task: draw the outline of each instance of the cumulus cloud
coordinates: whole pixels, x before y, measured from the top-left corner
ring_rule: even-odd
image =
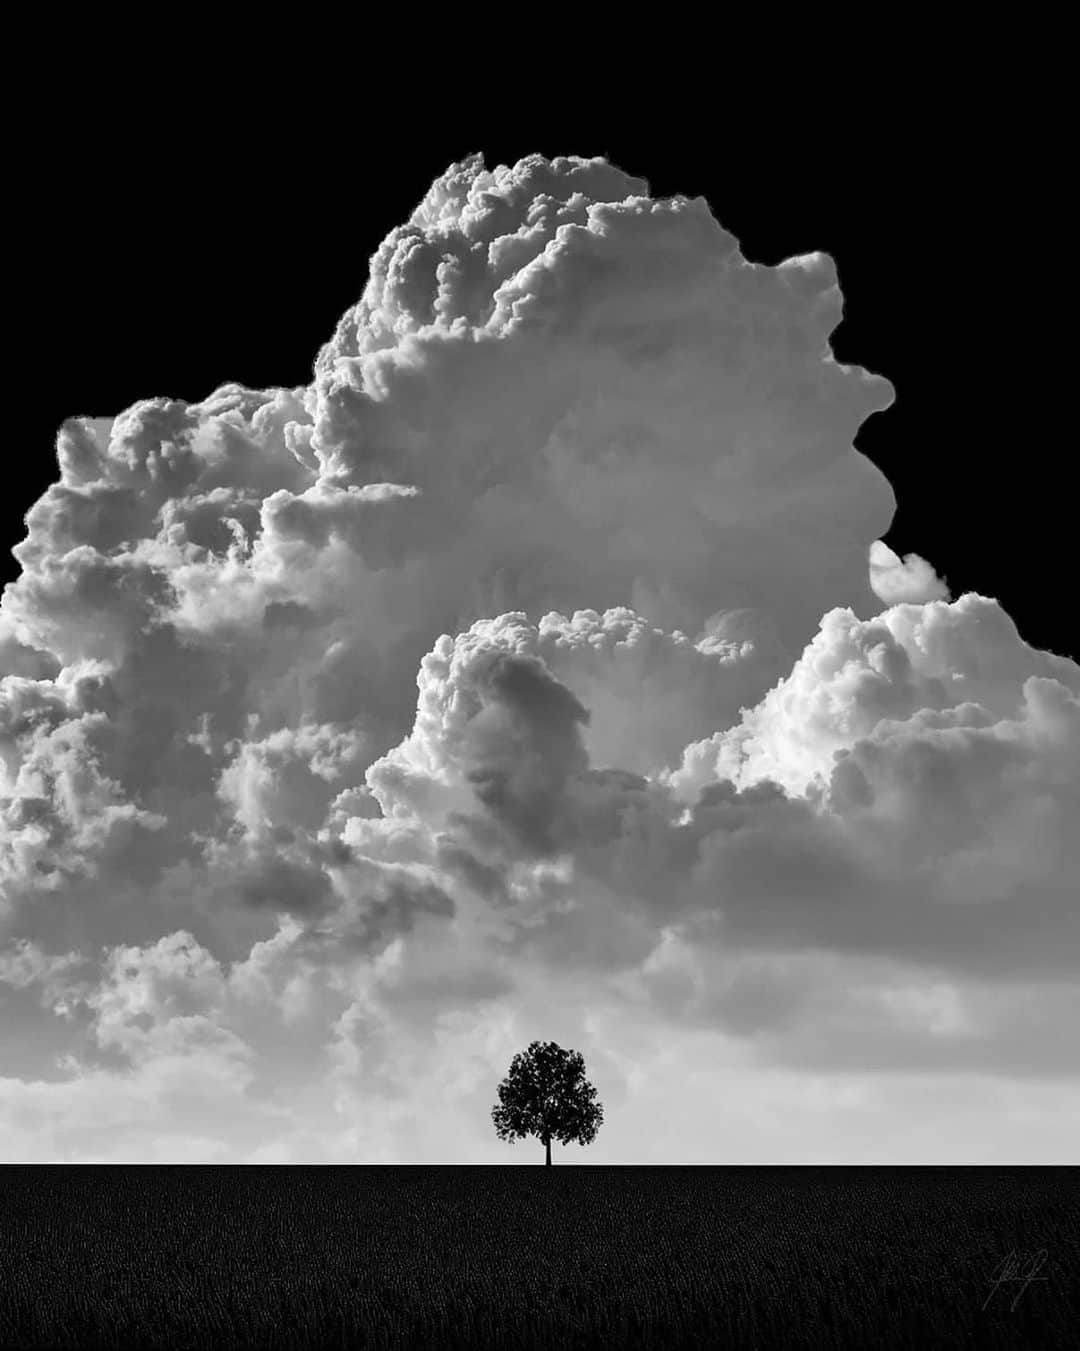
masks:
[[[1001,1124],[988,1156],[1061,1154],[1061,1123],[1077,1119],[1080,1066],[1057,1032],[1075,1018],[1080,939],[1080,667],[1027,645],[994,599],[950,593],[925,560],[883,545],[895,502],[886,479],[852,444],[861,421],[893,400],[888,380],[834,360],[828,338],[843,314],[835,263],[819,252],[767,266],[748,262],[702,198],[653,199],[646,184],[601,159],[531,157],[490,170],[474,155],[449,168],[371,258],[368,285],[317,355],[310,385],[259,391],[225,383],[200,402],[146,398],[114,417],[73,417],[57,436],[58,479],[31,508],[0,611],[0,1147],[7,1158],[500,1161],[506,1152],[488,1138],[493,1086],[533,1036],[580,1047],[616,1125],[592,1147],[597,1160],[705,1161],[727,1110],[735,1157],[833,1161],[852,1156],[919,1159],[940,1140],[962,1161],[965,1122],[985,1099],[930,1093],[927,1083],[1027,1081],[1038,1106]],[[696,1094],[703,1133],[674,1138],[660,1085]],[[925,1117],[908,1150],[892,1129],[902,1080]],[[782,1123],[798,1106],[805,1129],[797,1139]]]
[[[924,602],[949,598],[949,591],[943,580],[939,579],[931,565],[914,552],[901,558],[881,540],[875,540],[870,549],[870,585],[875,594],[887,605]]]

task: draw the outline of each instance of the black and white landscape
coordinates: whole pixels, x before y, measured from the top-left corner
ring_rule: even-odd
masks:
[[[1080,683],[1061,471],[1036,429],[1050,394],[988,320],[1038,269],[987,265],[995,238],[964,261],[945,212],[915,211],[903,191],[879,208],[911,223],[912,255],[874,250],[874,212],[853,197],[833,209],[868,223],[834,245],[778,191],[683,164],[676,184],[661,148],[632,161],[576,145],[499,159],[461,146],[430,172],[399,150],[392,186],[373,175],[339,216],[332,183],[275,183],[297,219],[318,217],[332,244],[281,266],[260,239],[267,202],[256,168],[233,196],[188,180],[181,196],[113,195],[111,266],[129,237],[172,240],[126,275],[155,294],[143,311],[94,291],[95,258],[76,253],[67,311],[39,308],[53,422],[21,445],[0,621],[0,1156],[5,1162],[542,1163],[538,1146],[496,1139],[490,1109],[512,1056],[536,1038],[580,1050],[607,1114],[594,1144],[555,1151],[555,1164],[1071,1164],[1080,1161]],[[242,219],[245,246],[186,255],[175,202],[202,220]],[[174,375],[137,363],[160,346],[180,362]],[[909,323],[873,326],[879,292]],[[953,289],[984,301],[959,327]]]

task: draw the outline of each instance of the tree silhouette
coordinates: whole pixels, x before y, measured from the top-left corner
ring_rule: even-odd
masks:
[[[597,1091],[584,1077],[584,1061],[579,1053],[565,1050],[555,1043],[533,1041],[525,1052],[514,1056],[508,1076],[497,1088],[500,1104],[491,1109],[497,1136],[512,1143],[517,1138],[534,1135],[545,1144],[547,1166],[551,1164],[551,1138],[566,1144],[576,1139],[581,1146],[592,1142],[603,1119],[603,1107],[595,1101]]]

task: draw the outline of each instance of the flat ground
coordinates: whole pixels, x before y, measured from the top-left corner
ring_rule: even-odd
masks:
[[[1080,1344],[1080,1170],[1004,1168],[608,1168],[574,1164],[551,1167],[0,1167],[0,1347],[435,1347],[444,1348],[697,1347],[1073,1347]]]

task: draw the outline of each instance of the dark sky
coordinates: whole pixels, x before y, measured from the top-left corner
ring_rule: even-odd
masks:
[[[8,404],[16,423],[8,453],[17,481],[2,503],[0,580],[17,575],[9,550],[23,536],[22,515],[54,476],[53,442],[59,423],[70,414],[115,415],[142,396],[165,395],[198,401],[227,379],[255,386],[306,384],[315,352],[365,283],[368,255],[451,161],[480,149],[490,168],[528,153],[606,155],[628,172],[648,178],[654,195],[704,195],[749,259],[767,263],[819,248],[836,258],[846,314],[832,340],[837,357],[886,376],[897,389],[895,405],[866,422],[857,443],[886,472],[900,503],[887,542],[926,557],[957,593],[972,589],[1000,599],[1029,643],[1080,658],[1080,631],[1071,594],[1075,564],[1067,465],[1074,452],[1062,339],[1053,338],[1069,255],[1056,173],[1048,174],[1046,138],[1002,104],[992,112],[942,100],[901,118],[853,117],[756,138],[699,115],[633,132],[620,117],[587,117],[549,129],[542,114],[519,133],[493,112],[418,137],[315,131],[252,109],[196,130],[181,114],[146,133],[135,105],[74,119],[44,158],[37,143],[16,154],[19,195],[9,331],[19,334]]]

